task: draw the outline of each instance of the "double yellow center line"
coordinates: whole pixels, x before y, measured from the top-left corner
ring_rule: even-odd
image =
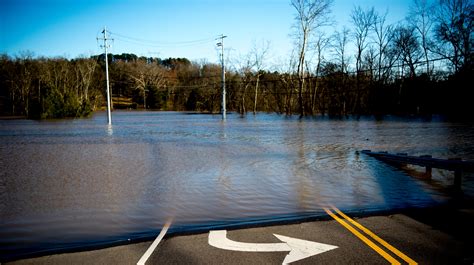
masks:
[[[366,244],[372,248],[384,258],[392,264],[402,264],[388,253],[356,229],[357,228],[363,232],[384,247],[389,250],[394,254],[405,261],[409,264],[418,264],[416,262],[394,247],[363,226],[340,211],[340,210],[333,206],[331,206],[332,210],[328,208],[323,208],[328,214],[343,226],[351,232]],[[350,222],[353,226],[349,225]],[[338,213],[340,217],[337,216]]]

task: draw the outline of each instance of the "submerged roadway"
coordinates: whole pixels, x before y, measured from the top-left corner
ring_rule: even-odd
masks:
[[[162,233],[163,238],[155,241],[155,245],[149,242],[126,245],[90,251],[61,254],[14,261],[6,264],[161,264],[283,264],[287,262],[293,264],[474,264],[474,245],[472,241],[474,234],[474,212],[472,208],[453,209],[449,207],[429,209],[407,210],[402,212],[361,217],[349,216],[334,207],[325,208],[329,219],[292,224],[245,228],[246,229],[212,231],[200,234],[168,236]]]

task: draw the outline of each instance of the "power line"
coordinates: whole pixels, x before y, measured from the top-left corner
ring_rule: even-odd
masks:
[[[118,40],[129,43],[137,45],[153,47],[174,47],[179,46],[177,47],[197,46],[210,43],[215,39],[212,37],[201,39],[194,40],[178,41],[162,41],[150,40],[139,38],[133,37],[118,33],[112,32],[108,32],[112,35]]]

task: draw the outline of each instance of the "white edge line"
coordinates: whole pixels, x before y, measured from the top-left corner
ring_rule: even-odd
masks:
[[[171,220],[168,220],[163,227],[159,235],[158,236],[150,246],[137,263],[137,265],[144,265],[147,260],[151,255],[158,245],[165,235],[167,231],[171,224]]]

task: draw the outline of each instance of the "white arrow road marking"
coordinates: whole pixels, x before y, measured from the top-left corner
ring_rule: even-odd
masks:
[[[337,246],[310,241],[293,238],[274,234],[278,239],[286,243],[291,249],[290,253],[284,258],[283,264],[287,264],[315,255],[331,250],[338,248]]]
[[[238,242],[231,240],[226,237],[227,230],[209,231],[209,244],[215,247],[227,250],[251,252],[272,252],[289,251],[282,264],[287,264],[334,249],[339,247],[331,245],[288,237],[275,234],[273,235],[285,243],[248,243]]]

